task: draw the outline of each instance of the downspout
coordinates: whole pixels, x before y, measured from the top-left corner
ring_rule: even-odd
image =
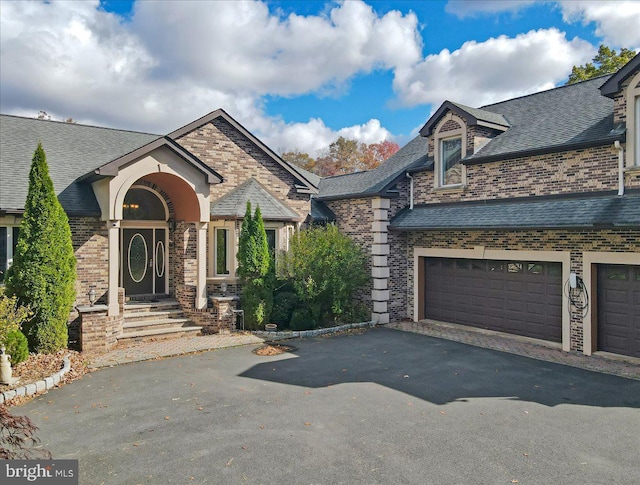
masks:
[[[414,206],[414,179],[407,171],[406,175],[410,180],[410,209],[412,210]]]
[[[619,187],[618,192],[618,196],[624,196],[624,151],[620,143],[617,139],[614,143],[614,148],[618,150],[618,183]]]

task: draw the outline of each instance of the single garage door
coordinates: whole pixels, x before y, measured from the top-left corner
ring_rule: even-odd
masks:
[[[640,358],[640,266],[610,265],[599,265],[598,270],[598,350],[606,351]]]
[[[562,271],[560,263],[517,261],[499,261],[435,258],[425,258],[425,318],[461,324],[557,342],[562,342]]]

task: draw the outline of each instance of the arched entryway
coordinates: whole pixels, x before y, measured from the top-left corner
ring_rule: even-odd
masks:
[[[120,284],[125,290],[125,294],[129,296],[146,295],[163,295],[168,293],[168,286],[169,260],[167,251],[168,245],[168,226],[169,212],[167,204],[158,192],[151,188],[143,185],[133,185],[126,193],[123,205],[123,217],[121,225],[120,260]]]

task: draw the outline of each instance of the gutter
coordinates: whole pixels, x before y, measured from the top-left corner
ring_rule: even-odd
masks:
[[[620,143],[617,139],[614,143],[614,147],[618,152],[618,187],[619,185],[618,192],[617,196],[623,196],[625,191],[624,182],[624,151]]]
[[[412,210],[414,206],[414,179],[408,172],[404,175],[406,175],[406,177],[410,179],[410,202],[409,209]]]

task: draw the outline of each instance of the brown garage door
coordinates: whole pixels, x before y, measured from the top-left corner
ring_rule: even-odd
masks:
[[[468,325],[476,327],[558,342],[562,341],[562,276],[560,263],[516,261],[495,261],[436,258],[425,258],[425,318]]]
[[[640,266],[610,265],[600,265],[598,269],[598,350],[602,350],[635,357],[640,357]]]

